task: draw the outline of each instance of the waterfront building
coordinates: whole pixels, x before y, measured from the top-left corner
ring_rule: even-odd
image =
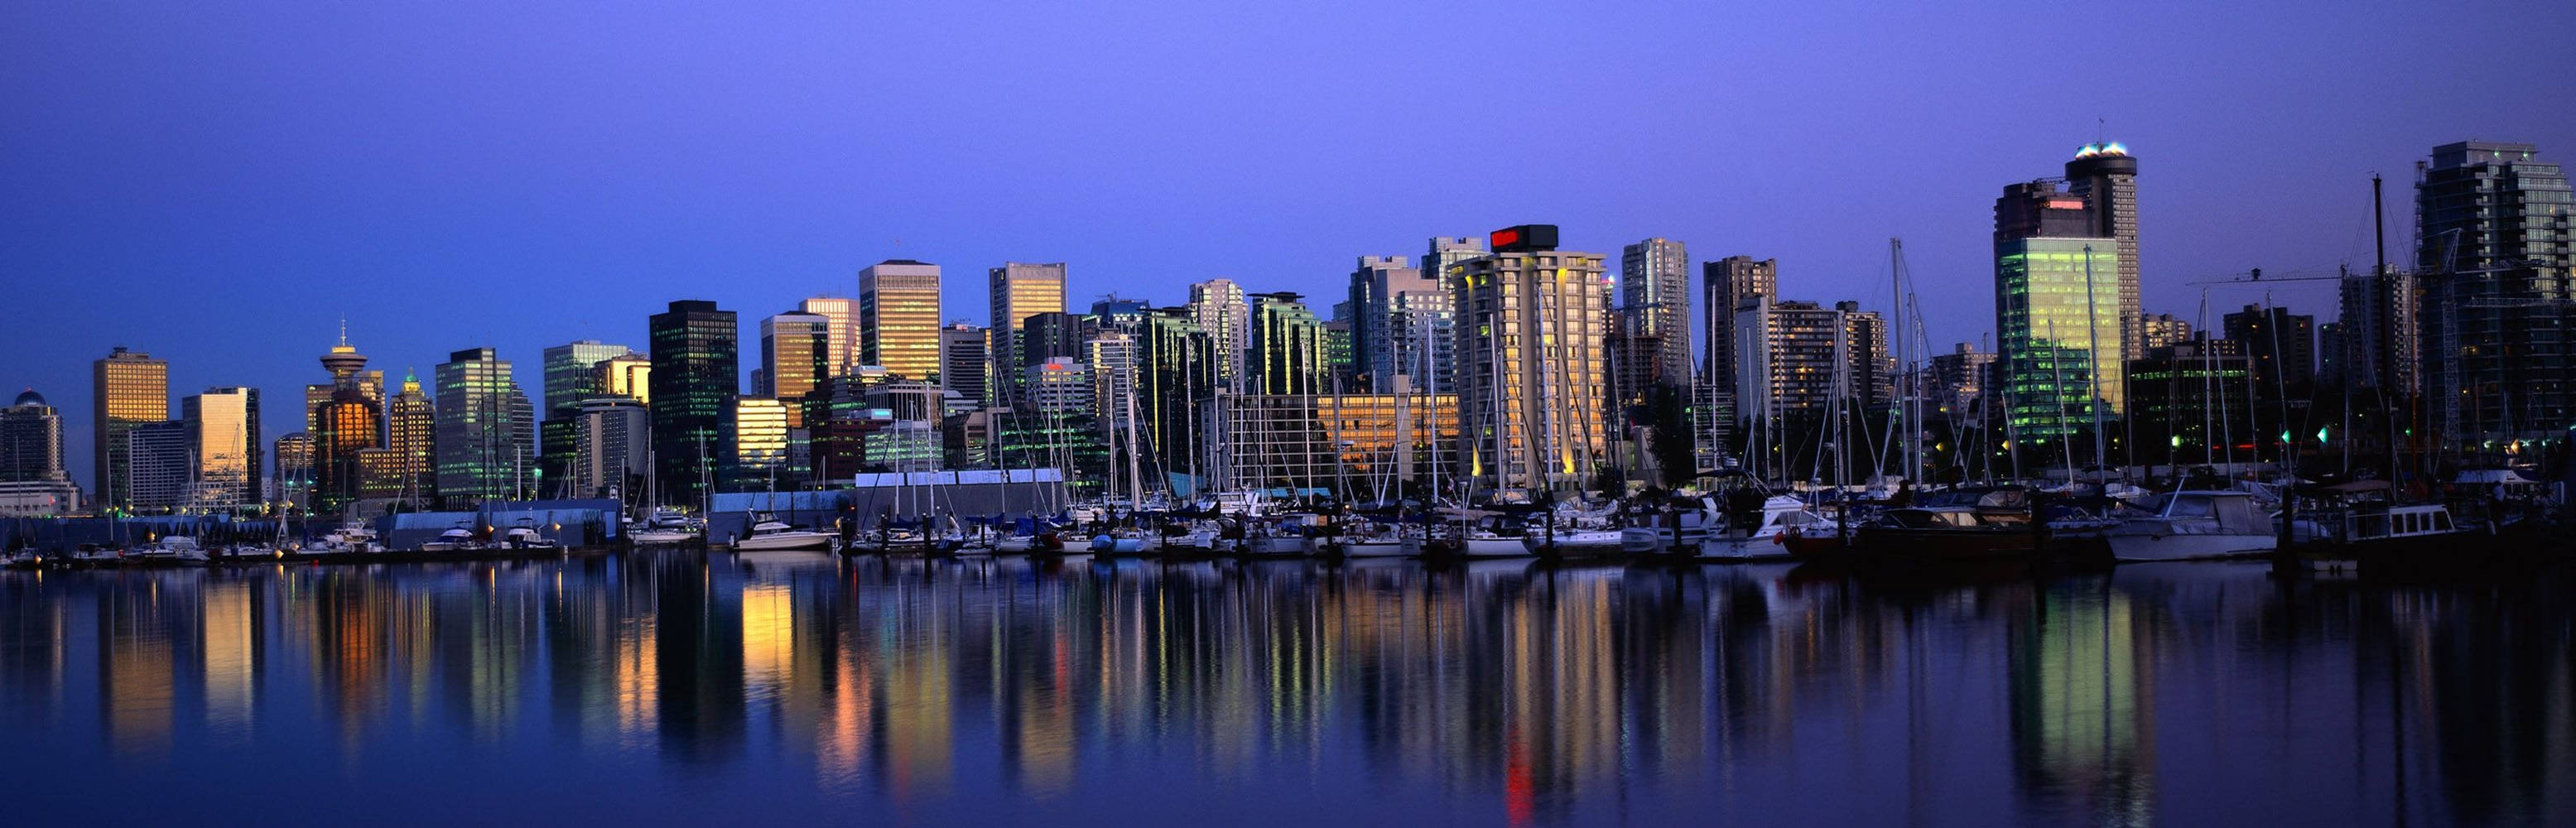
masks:
[[[1661,363],[1654,371],[1664,382],[1688,388],[1695,368],[1690,339],[1689,269],[1686,248],[1682,242],[1658,237],[1623,246],[1621,261],[1622,305],[1635,315],[1631,333],[1638,342],[1650,337],[1657,347],[1656,358]]]
[[[1876,312],[1861,310],[1855,302],[1841,302],[1831,307],[1803,301],[1778,301],[1758,296],[1739,308],[1730,330],[1738,340],[1732,348],[1740,360],[1735,385],[1740,415],[1760,419],[1775,419],[1793,411],[1829,412],[1837,400],[1867,408],[1889,400],[1894,366],[1886,347],[1885,326]]]
[[[651,426],[656,485],[662,488],[659,503],[694,505],[705,502],[705,481],[722,475],[702,476],[701,470],[732,456],[730,419],[739,390],[739,330],[736,315],[708,300],[671,301],[665,313],[653,315],[647,324],[652,367],[649,374]]]
[[[251,508],[260,502],[267,444],[261,436],[258,390],[244,387],[216,387],[182,399],[181,410],[191,456],[187,508],[213,511]]]
[[[1042,364],[1057,358],[1067,358],[1078,362],[1084,359],[1080,316],[1064,312],[1031,314],[1022,321],[1018,339],[1016,362],[1007,363],[997,360],[994,364],[1015,372]]]
[[[2419,298],[2417,281],[2412,273],[2385,267],[2374,273],[2345,273],[2338,286],[2340,337],[2336,340],[2344,379],[2355,387],[2379,390],[2394,398],[2413,398],[2417,392],[2421,363]]]
[[[622,345],[604,344],[596,340],[580,340],[547,348],[542,353],[542,421],[539,425],[540,458],[538,462],[547,488],[541,496],[560,496],[559,485],[567,474],[573,448],[575,421],[582,401],[601,395],[603,375],[599,368],[606,361],[631,355],[631,349]]]
[[[1453,265],[1445,278],[1454,285],[1458,363],[1457,401],[1462,432],[1461,460],[1466,476],[1484,488],[1513,490],[1568,489],[1584,485],[1608,450],[1605,421],[1608,387],[1603,348],[1608,307],[1603,255],[1555,250],[1555,227],[1537,224],[1492,233],[1492,254]]]
[[[760,376],[764,379],[753,391],[754,395],[785,401],[799,400],[832,373],[830,358],[831,320],[826,316],[802,312],[788,312],[765,317],[760,324]],[[801,407],[790,405],[787,410],[788,428],[803,428]]]
[[[864,434],[865,470],[877,472],[902,472],[935,471],[940,469],[944,445],[939,422],[897,419],[883,423]]]
[[[1400,497],[1399,484],[1407,485],[1417,497],[1431,493],[1435,473],[1444,479],[1456,469],[1460,444],[1457,397],[1407,391],[1383,394],[1246,395],[1228,398],[1225,466],[1233,472],[1232,485],[1287,490],[1291,494],[1331,492],[1360,502]]]
[[[1088,315],[1090,327],[1086,331],[1086,339],[1103,331],[1117,331],[1133,335],[1139,328],[1150,305],[1146,301],[1118,298],[1114,294],[1097,300],[1092,304]]]
[[[359,453],[383,447],[382,406],[368,398],[353,381],[342,385],[313,415],[321,430],[310,433],[308,477],[311,496],[303,504],[314,514],[338,515],[367,493]]]
[[[2559,165],[2543,162],[2531,144],[2466,141],[2439,146],[2417,167],[2417,278],[2423,300],[2418,310],[2425,413],[2437,445],[2500,454],[2529,439],[2565,438],[2576,419],[2576,317],[2576,243],[2576,195]]]
[[[829,377],[848,373],[855,368],[860,348],[857,301],[849,297],[819,296],[801,300],[797,308],[799,312],[825,317],[826,339],[823,361],[825,368],[817,377]]]
[[[57,481],[66,479],[63,456],[63,431],[60,416],[41,394],[30,388],[16,396],[12,404],[0,412],[0,481],[12,482]]]
[[[2258,393],[2267,399],[2304,399],[2309,395],[2315,376],[2316,335],[2314,316],[2289,313],[2287,308],[2246,305],[2242,311],[2223,316],[2225,338],[2240,343],[2250,360]]]
[[[2220,402],[2244,387],[2250,365],[2238,342],[2200,338],[2158,347],[2126,365],[2133,402],[2129,430],[2134,436],[2139,461],[2160,457],[2165,464],[2216,464],[2232,458],[2231,444],[2256,438],[2242,431],[2248,413],[2240,395],[2232,413],[2238,425],[2230,428],[2228,407]]]
[[[2033,439],[2059,438],[2089,428],[2097,403],[2106,417],[2122,411],[2122,353],[2138,339],[2121,331],[2136,318],[2120,307],[2118,251],[2122,241],[2099,232],[2092,204],[2084,195],[2062,191],[2059,181],[2043,180],[2008,185],[1995,207],[1995,251],[1999,389],[2016,434]]]
[[[1303,304],[1299,294],[1283,292],[1251,295],[1251,333],[1248,344],[1247,359],[1250,372],[1248,387],[1254,394],[1308,394],[1329,392],[1333,386],[1324,321]]]
[[[129,490],[126,430],[141,424],[167,421],[171,417],[167,362],[119,346],[105,357],[93,362],[93,408],[94,472],[97,497],[103,508],[131,507],[135,502]]]
[[[271,487],[262,500],[288,509],[311,510],[317,493],[316,440],[312,434],[298,431],[278,437],[270,450],[272,471],[268,483]]]
[[[1030,317],[1040,314],[1063,314],[1066,310],[1067,265],[1063,263],[1031,263],[1008,262],[988,271],[990,349],[993,365],[1000,366],[1004,382],[1015,382],[1019,367],[1033,363],[1022,354],[1028,350],[1025,327]],[[993,404],[1017,399],[1016,387],[1000,387],[987,402]]]
[[[187,422],[175,419],[148,423],[130,423],[123,431],[129,446],[120,454],[129,461],[126,495],[129,501],[120,508],[143,513],[171,512],[187,503],[192,477],[190,430]]]
[[[732,483],[737,487],[747,489],[773,489],[775,484],[784,481],[788,488],[794,489],[803,476],[787,464],[790,451],[790,406],[773,398],[744,396],[736,399],[730,423],[734,431],[729,441],[733,454],[729,465]]]
[[[510,361],[500,360],[493,348],[471,348],[450,353],[449,360],[436,366],[433,453],[437,492],[453,505],[526,497],[537,454],[534,406],[515,381]]]
[[[566,465],[565,496],[577,498],[620,497],[650,491],[650,415],[643,403],[626,397],[604,396],[581,402],[575,416],[572,461]]]
[[[1733,330],[1736,314],[1748,303],[1758,300],[1778,300],[1776,259],[1756,260],[1748,256],[1731,256],[1703,264],[1703,303],[1707,309],[1706,320],[1703,380],[1720,394],[1731,398],[1736,390],[1737,361],[1734,349],[1738,339]]]
[[[1201,416],[1201,404],[1212,398],[1218,388],[1217,373],[1219,363],[1212,336],[1194,321],[1194,314],[1187,308],[1149,308],[1140,326],[1132,390],[1138,453],[1150,475],[1160,471],[1183,474],[1199,469],[1203,451],[1213,448],[1209,421]],[[1298,347],[1285,329],[1290,321],[1284,311],[1279,321],[1284,330],[1275,341],[1284,350]],[[1279,370],[1283,379],[1295,368],[1315,369],[1315,362],[1302,367],[1283,358]],[[1306,342],[1320,347],[1320,337],[1308,330]],[[1254,347],[1263,343],[1256,331]],[[1118,446],[1128,446],[1122,434]]]
[[[1220,388],[1240,391],[1248,382],[1247,350],[1250,346],[1251,319],[1247,293],[1235,282],[1224,277],[1189,285],[1187,305],[1195,322],[1209,334],[1220,361],[1217,373]]]
[[[994,338],[992,330],[959,321],[940,330],[941,364],[940,376],[942,386],[958,393],[982,407],[997,406],[1005,393],[993,380],[991,344]]]
[[[859,275],[859,324],[861,339],[860,364],[883,366],[893,377],[937,382],[940,365],[939,330],[942,324],[939,266],[914,260],[894,259],[864,268]]]
[[[369,496],[401,499],[414,503],[426,502],[437,494],[435,444],[436,427],[435,406],[414,373],[407,371],[399,390],[388,402],[386,417],[386,446],[392,453],[387,464],[390,474],[369,486]]]

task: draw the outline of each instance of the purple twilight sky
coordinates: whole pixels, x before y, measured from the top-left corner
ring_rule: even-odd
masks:
[[[1607,252],[1650,235],[1685,240],[1695,261],[1740,254],[1779,258],[1785,297],[1888,306],[1886,239],[1903,236],[1936,346],[1991,329],[1990,205],[2004,183],[2054,175],[2077,146],[2102,136],[2139,154],[2146,308],[2196,317],[2203,280],[2247,270],[2311,275],[2370,260],[2367,176],[2389,175],[2396,246],[2410,234],[2411,164],[2435,144],[2470,138],[2537,142],[2548,159],[2576,158],[2576,74],[2565,67],[2576,9],[2564,3],[1986,3],[1972,9],[1810,1],[1783,3],[1557,4],[904,4],[10,3],[0,8],[0,267],[11,312],[0,330],[0,385],[36,387],[64,411],[75,478],[91,484],[89,362],[119,344],[170,360],[174,397],[223,383],[263,388],[268,437],[302,428],[294,404],[345,313],[354,343],[393,377],[465,347],[497,346],[534,395],[541,347],[586,337],[643,348],[644,318],[672,298],[711,298],[755,321],[809,294],[852,292],[859,267],[892,257],[946,266],[948,316],[984,321],[983,269],[1008,260],[1070,262],[1074,305],[1108,292],[1176,303],[1188,282],[1218,276],[1331,298],[1360,254],[1419,255],[1426,239],[1532,221],[1561,224],[1568,248]],[[2329,291],[2314,283],[2278,285],[2271,299],[2331,319]],[[2262,296],[2231,287],[2211,294],[2212,313]]]

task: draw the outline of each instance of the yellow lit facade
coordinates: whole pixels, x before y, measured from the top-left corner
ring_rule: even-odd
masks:
[[[910,260],[889,260],[862,270],[859,277],[859,303],[862,364],[882,366],[894,377],[936,382],[940,366],[940,329],[942,324],[939,266]]]
[[[1580,487],[1606,455],[1606,350],[1610,284],[1600,254],[1544,250],[1493,254],[1454,265],[1448,277],[1456,294],[1457,393],[1464,473],[1482,487],[1507,490]]]

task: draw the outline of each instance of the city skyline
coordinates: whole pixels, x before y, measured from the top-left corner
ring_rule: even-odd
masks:
[[[2501,56],[2545,44],[2550,25],[2519,26],[2488,46],[2418,40],[2398,16],[2288,5],[2235,12],[2244,25],[2203,32],[2189,13],[2131,9],[2114,28],[2077,15],[2034,22],[1969,12],[1937,20],[1898,13],[1821,26],[1768,10],[1678,10],[1646,27],[1637,12],[1529,19],[1588,43],[1640,38],[1670,59],[1648,64],[1551,54],[1507,79],[1607,112],[1660,111],[1605,123],[1457,142],[1429,122],[1324,161],[1294,148],[1344,138],[1352,109],[1473,100],[1496,85],[1415,48],[1382,80],[1230,56],[1248,42],[1319,56],[1359,54],[1465,18],[1433,9],[1356,14],[1280,31],[1252,12],[1225,12],[1172,39],[1135,10],[1068,22],[1098,43],[1054,30],[975,31],[1041,49],[927,88],[859,65],[830,33],[865,24],[922,60],[902,73],[953,69],[950,10],[816,22],[719,20],[696,46],[623,53],[571,34],[598,22],[567,10],[532,10],[524,20],[408,19],[388,10],[341,10],[360,34],[255,52],[240,45],[276,16],[200,9],[129,21],[103,9],[13,8],[7,41],[27,71],[0,74],[0,92],[25,112],[0,169],[14,187],[5,262],[35,313],[0,333],[0,382],[40,391],[62,407],[73,479],[93,481],[86,366],[118,344],[169,362],[171,397],[235,385],[291,400],[345,313],[351,338],[387,376],[429,370],[459,348],[494,347],[531,390],[542,349],[581,339],[642,344],[644,318],[675,298],[709,298],[756,320],[818,295],[856,296],[858,269],[891,258],[943,266],[943,320],[984,321],[983,270],[1012,261],[1069,262],[1068,309],[1110,292],[1177,306],[1191,283],[1228,277],[1248,291],[1339,296],[1355,255],[1416,255],[1422,239],[1537,221],[1561,225],[1567,250],[1610,251],[1654,235],[1686,243],[1695,263],[1740,255],[1779,261],[1784,295],[1887,309],[1885,238],[1905,237],[1933,349],[1991,334],[1987,204],[1998,186],[2059,166],[2081,144],[2116,138],[2151,164],[2139,185],[2146,312],[2197,317],[2197,282],[2255,268],[2288,277],[2369,264],[2368,174],[2404,189],[2428,147],[2471,138],[2576,148],[2576,114],[2521,103],[2567,97],[2567,84]],[[1509,173],[1518,186],[1468,204],[1409,197],[1359,209],[1336,182],[1472,180]],[[2069,72],[1990,84],[2023,41],[2081,38],[2118,77]],[[449,74],[437,58],[489,50],[497,68],[557,78],[535,91]],[[93,53],[139,38],[231,71],[205,74],[172,57],[100,66]],[[2275,303],[2331,319],[2333,284],[2269,285]],[[1090,67],[1078,94],[1028,94],[1051,56]],[[1252,105],[1221,95],[1280,73],[1324,82]],[[1818,46],[1910,57],[1918,72],[1844,69]],[[975,127],[995,113],[1061,122],[1046,140]],[[508,126],[568,98],[573,106],[539,139]],[[2411,250],[2405,198],[2390,198],[2392,249]],[[270,405],[264,433],[299,431],[305,412]],[[292,85],[268,82],[318,61],[348,69]],[[1734,56],[1689,45],[1721,30],[1753,52]],[[2212,313],[2262,299],[2258,288],[2216,293]],[[1165,78],[1168,61],[1207,61],[1205,78]],[[390,44],[416,45],[426,64],[377,57]],[[2200,44],[2193,61],[2156,60],[2178,39]],[[2319,130],[2315,120],[2394,123],[2391,129]],[[2383,56],[2400,50],[2445,68],[2434,74]],[[1965,48],[1924,55],[1918,45],[1944,35]],[[1192,96],[1193,106],[1159,108],[1169,91]],[[1712,119],[1759,129],[1695,130]]]

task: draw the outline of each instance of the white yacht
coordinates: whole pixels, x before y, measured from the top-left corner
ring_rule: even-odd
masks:
[[[736,552],[753,551],[809,550],[830,551],[838,538],[834,533],[800,528],[774,520],[762,520],[753,525],[748,536],[735,539],[731,546]]]
[[[2256,508],[2248,492],[2213,490],[2208,491],[2177,491],[2155,495],[2142,504],[2148,516],[2126,518],[2106,535],[2114,559],[2126,562],[2222,558],[2264,555],[2278,548],[2274,522]]]
[[[155,543],[129,552],[125,557],[128,564],[145,565],[169,565],[180,566],[203,565],[209,561],[209,554],[195,537],[180,535],[170,535],[159,538]]]
[[[483,548],[483,545],[467,522],[460,522],[449,529],[442,531],[436,539],[422,543],[421,551],[431,552],[462,551]]]
[[[1732,526],[1728,516],[1711,497],[1700,498],[1696,508],[1682,509],[1673,515],[1672,526],[1632,526],[1622,530],[1621,545],[1628,553],[1639,554],[1668,551],[1689,553],[1693,557],[1708,559],[1731,559],[1783,553],[1782,538],[1800,527],[1824,522],[1824,518],[1808,509],[1805,503],[1788,495],[1772,495],[1764,500],[1752,526]]]
[[[375,532],[362,522],[350,521],[326,534],[307,552],[320,553],[381,552],[383,548]]]
[[[542,550],[557,549],[562,546],[559,542],[546,536],[536,527],[531,519],[521,519],[515,526],[503,533],[499,540],[499,544],[502,548],[518,550]]]

